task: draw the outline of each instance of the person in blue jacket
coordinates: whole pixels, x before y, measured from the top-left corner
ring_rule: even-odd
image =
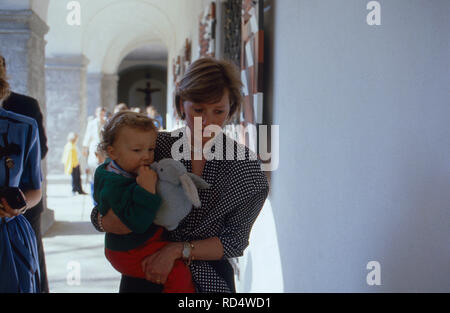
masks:
[[[27,208],[36,207],[42,196],[41,187],[42,177],[40,163],[41,158],[38,128],[36,121],[28,117],[7,111],[2,108],[3,101],[9,94],[9,86],[6,80],[4,71],[0,71],[0,187],[18,187],[25,201],[25,205],[14,210],[6,200],[4,194],[0,193],[0,293],[35,293],[40,292],[40,275],[38,254],[35,233],[27,220],[23,215]]]
[[[27,116],[36,120],[38,128],[41,156],[41,162],[46,156],[48,150],[44,119],[38,101],[34,98],[11,91],[9,96],[4,99],[3,104],[3,108],[8,111]],[[24,215],[32,227],[36,235],[40,265],[41,281],[41,293],[49,293],[48,281],[46,271],[45,255],[42,241],[41,228],[41,217],[44,210],[44,202],[42,199],[37,206],[28,209]],[[0,63],[1,71],[4,71],[7,75],[7,69],[6,62],[3,56],[0,54]]]

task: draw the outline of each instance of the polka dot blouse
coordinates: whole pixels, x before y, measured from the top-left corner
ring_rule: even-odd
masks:
[[[251,229],[268,195],[269,189],[267,178],[261,170],[261,164],[254,153],[244,146],[236,142],[223,133],[216,138],[224,140],[215,140],[209,151],[217,157],[213,158],[207,157],[202,177],[212,186],[208,189],[200,189],[199,194],[202,206],[198,208],[193,207],[191,212],[179,225],[177,229],[168,233],[169,241],[189,241],[202,240],[213,237],[218,237],[222,242],[224,249],[224,259],[242,256],[244,251],[247,246]],[[190,159],[190,153],[187,142],[183,136],[183,129],[170,133],[161,131],[158,135],[155,153],[155,161],[174,157],[184,164],[188,172],[192,172],[192,163]],[[208,261],[194,260],[190,266],[191,273],[198,292],[230,292],[228,285]],[[94,208],[92,216],[94,226],[96,226],[96,213]],[[175,157],[172,150],[183,157]]]

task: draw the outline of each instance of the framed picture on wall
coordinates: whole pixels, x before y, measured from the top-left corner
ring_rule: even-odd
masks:
[[[263,0],[242,0],[241,33],[241,77],[244,87],[244,99],[241,114],[241,124],[249,130],[248,138],[242,133],[241,141],[254,151],[256,151],[256,127],[248,127],[263,123],[263,76],[264,54],[264,26],[263,19],[264,15]]]
[[[199,57],[215,57],[215,44],[216,34],[215,35],[216,28],[216,6],[215,2],[211,2],[205,9],[200,19],[199,28]]]

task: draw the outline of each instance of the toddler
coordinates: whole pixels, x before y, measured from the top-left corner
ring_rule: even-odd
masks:
[[[148,167],[154,160],[154,152],[157,136],[157,131],[152,120],[143,114],[127,111],[118,113],[105,125],[99,149],[104,151],[109,158],[96,169],[94,180],[94,200],[98,203],[97,207],[101,215],[105,215],[110,208],[118,217],[133,233],[125,235],[118,235],[107,233],[105,237],[105,255],[115,269],[125,275],[140,278],[145,278],[141,263],[144,258],[160,249],[168,243],[161,238],[165,229],[152,223],[162,200],[156,193],[157,173]],[[193,293],[195,290],[189,268],[180,260],[176,260],[164,286],[163,292]]]

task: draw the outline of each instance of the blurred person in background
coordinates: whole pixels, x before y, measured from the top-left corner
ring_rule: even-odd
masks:
[[[78,139],[78,135],[72,132],[70,132],[67,138],[67,142],[64,148],[62,160],[64,167],[65,174],[71,175],[72,179],[72,192],[74,196],[77,193],[81,195],[86,195],[82,188],[81,179],[81,174],[78,156],[78,152],[76,146]]]
[[[87,158],[87,164],[86,173],[91,186],[91,196],[93,193],[93,175],[99,163],[97,155],[97,147],[100,141],[100,134],[107,120],[106,110],[102,107],[97,107],[95,114],[95,118],[89,121],[85,132],[85,136],[82,145],[83,147],[82,152],[83,156]],[[95,206],[95,200],[94,203]]]

